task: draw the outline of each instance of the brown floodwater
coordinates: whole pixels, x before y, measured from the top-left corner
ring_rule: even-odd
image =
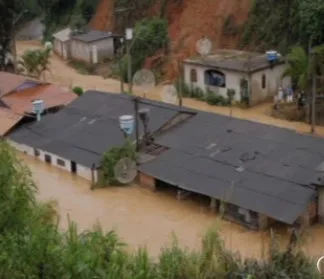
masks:
[[[177,201],[175,196],[165,193],[156,193],[136,185],[124,187],[113,187],[91,191],[89,182],[73,175],[43,163],[33,158],[19,154],[32,171],[33,177],[38,186],[39,191],[38,198],[42,201],[56,200],[59,214],[60,214],[60,225],[62,229],[66,229],[68,224],[68,217],[77,224],[80,230],[91,229],[98,221],[104,230],[116,230],[122,240],[128,244],[131,250],[142,246],[146,246],[150,254],[154,257],[158,255],[161,248],[171,243],[173,233],[177,236],[179,244],[190,249],[199,249],[201,237],[207,229],[214,225],[218,227],[227,247],[235,251],[239,251],[244,257],[262,257],[265,252],[269,242],[269,232],[260,233],[248,230],[224,220],[220,220],[205,207],[191,200]],[[313,256],[324,255],[324,227],[319,225],[312,228],[309,232],[308,242],[305,248],[308,253]],[[280,228],[281,234],[286,235],[287,228]],[[286,236],[280,242],[285,246]]]

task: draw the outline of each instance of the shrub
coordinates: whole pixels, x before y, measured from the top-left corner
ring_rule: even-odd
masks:
[[[136,160],[136,152],[135,147],[129,138],[123,143],[125,144],[121,146],[117,146],[112,148],[104,154],[101,164],[102,168],[102,176],[99,182],[100,186],[107,186],[115,184],[116,185],[121,184],[115,179],[114,168],[116,164],[121,158],[128,157],[132,159],[132,160]]]
[[[209,90],[206,94],[206,102],[210,105],[227,105],[227,99],[220,95],[218,95],[210,91]]]
[[[73,92],[77,95],[79,96],[83,95],[84,91],[82,87],[76,86],[73,88]]]

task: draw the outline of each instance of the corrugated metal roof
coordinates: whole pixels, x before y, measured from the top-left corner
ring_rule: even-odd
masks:
[[[262,69],[270,67],[270,65],[265,54],[259,53],[253,53],[245,51],[221,49],[212,54],[202,57],[195,57],[188,59],[184,61],[185,63],[194,64],[222,69],[243,72],[253,72]],[[277,63],[280,64],[284,64],[284,59],[281,57]]]
[[[66,105],[78,97],[72,92],[65,92],[59,87],[55,85],[51,84],[41,84],[34,87],[21,90],[22,91],[13,92],[2,97],[2,101],[14,111],[14,112],[22,114],[26,112],[33,113],[33,107],[31,102],[36,99],[40,99],[44,100],[44,103],[47,108],[55,107],[61,105]]]
[[[1,107],[0,110],[0,136],[3,136],[14,126],[23,118],[22,116],[15,113],[9,109]]]
[[[244,120],[204,112],[200,112],[178,127],[157,138],[156,143],[171,148],[153,160],[140,166],[139,169],[143,172],[169,182],[182,188],[214,197],[222,200],[226,199],[231,203],[266,215],[290,224],[295,221],[304,210],[315,192],[310,186],[316,173],[315,168],[324,159],[324,140],[315,137],[298,134],[293,131]],[[234,194],[226,193],[234,182]]]
[[[22,76],[9,73],[0,71],[0,96],[3,96],[8,93],[14,90],[19,86],[24,83],[27,79],[25,76]]]
[[[101,40],[112,37],[116,37],[117,36],[111,33],[112,32],[107,32],[94,30],[90,30],[83,33],[74,35],[73,34],[72,39],[81,41],[87,43],[93,42],[96,41]]]
[[[91,91],[86,93],[57,113],[43,117],[42,121],[20,129],[10,135],[11,140],[21,143],[53,153],[68,159],[73,160],[85,166],[91,167],[93,163],[99,165],[103,154],[112,147],[118,145],[125,141],[119,126],[118,117],[124,114],[134,114],[134,106],[131,97],[125,94],[112,94],[94,91]],[[149,108],[151,112],[149,127],[152,132],[158,129],[167,121],[173,117],[179,112],[177,107],[168,107],[157,102],[151,101],[145,101],[145,104],[140,104],[140,108],[145,107]],[[140,133],[144,132],[141,124],[140,126]]]

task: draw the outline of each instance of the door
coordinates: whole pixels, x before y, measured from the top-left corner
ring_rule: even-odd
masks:
[[[76,162],[72,161],[71,162],[71,172],[75,174],[77,173],[77,166]]]
[[[46,163],[51,164],[51,156],[47,154],[45,154],[44,157]]]

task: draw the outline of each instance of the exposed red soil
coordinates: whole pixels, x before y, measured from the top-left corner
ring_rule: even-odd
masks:
[[[165,78],[172,81],[178,74],[178,61],[196,54],[196,41],[205,36],[209,38],[213,43],[213,48],[237,48],[240,36],[240,32],[236,35],[225,35],[223,31],[224,23],[229,16],[233,17],[234,22],[237,27],[241,26],[247,20],[253,0],[194,0],[170,1],[166,8],[166,13],[169,24],[169,32],[171,54],[167,61],[164,71]],[[113,14],[114,0],[102,0],[98,8],[97,13],[91,22],[91,27],[101,30],[114,29],[114,18]],[[161,10],[161,1],[157,1],[153,8],[149,11],[150,15],[159,15]],[[146,65],[150,65],[155,64],[151,61],[163,60],[160,52],[156,57],[152,58],[147,61]]]

